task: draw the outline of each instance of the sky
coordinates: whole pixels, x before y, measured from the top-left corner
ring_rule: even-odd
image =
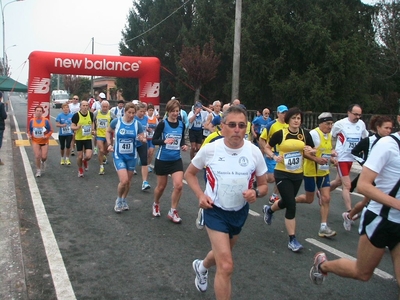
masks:
[[[122,37],[121,31],[125,28],[129,11],[133,6],[133,0],[26,0],[14,2],[10,0],[2,0],[5,23],[5,46],[9,64],[11,68],[11,77],[20,82],[26,84],[28,80],[29,62],[28,58],[30,53],[37,50],[44,51],[88,54],[92,53],[92,38],[94,38],[94,54],[119,55],[118,45]],[[363,0],[364,3],[372,4],[378,1],[370,0]],[[0,44],[3,48],[2,38]],[[0,56],[2,57],[2,47]]]

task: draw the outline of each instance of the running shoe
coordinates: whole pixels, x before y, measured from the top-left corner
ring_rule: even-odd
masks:
[[[277,201],[281,200],[280,199],[276,194],[272,194],[269,200],[269,204],[272,205]]]
[[[159,204],[157,204],[153,203],[152,210],[152,215],[155,217],[160,217],[161,214],[160,213]]]
[[[126,211],[129,210],[129,207],[125,199],[124,201],[123,199],[122,204],[122,211]]]
[[[133,172],[134,175],[137,175],[137,171],[135,169]]]
[[[195,280],[195,285],[198,291],[203,292],[205,292],[207,289],[208,270],[204,273],[202,273],[199,271],[199,267],[202,261],[202,260],[197,259],[193,261],[192,266],[194,271],[196,275]]]
[[[182,222],[182,220],[179,216],[178,212],[175,208],[175,210],[170,210],[168,213],[168,217],[172,222],[177,223],[177,224]]]
[[[322,237],[332,237],[336,235],[336,232],[332,230],[327,226],[322,226],[324,227],[321,227],[318,233],[319,236]]]
[[[292,238],[294,239],[288,243],[288,248],[294,252],[297,252],[303,248],[303,246],[298,242],[296,238]]]
[[[311,269],[309,274],[311,281],[315,284],[319,285],[323,283],[327,275],[327,273],[323,273],[321,269],[320,270],[320,265],[327,260],[326,254],[322,252],[315,253],[313,265]]]
[[[202,208],[200,208],[198,212],[198,214],[196,220],[196,227],[201,230],[202,229],[204,228],[204,212]]]
[[[117,213],[121,213],[123,210],[122,204],[119,202],[118,203],[118,198],[115,202],[114,211]]]
[[[264,221],[266,224],[271,225],[272,221],[273,215],[272,213],[268,213],[268,211],[270,208],[270,206],[268,205],[264,205],[263,208],[264,217]]]
[[[98,149],[96,146],[93,151],[93,155],[97,155],[98,153]]]
[[[88,161],[85,159],[82,160],[85,171],[88,171],[89,169],[88,165]]]
[[[351,229],[351,228],[353,221],[348,218],[349,213],[348,212],[344,212],[342,213],[343,223],[344,228],[346,231],[350,231]]]
[[[146,181],[143,181],[142,186],[142,191],[143,191],[147,190],[151,188],[150,184]]]
[[[103,158],[103,164],[107,164],[108,162],[107,158],[105,155]]]
[[[84,173],[83,168],[79,168],[78,173],[78,177],[84,177]]]
[[[36,177],[41,177],[41,171],[39,168],[36,172],[36,176],[35,174]]]
[[[67,165],[71,165],[70,159],[68,158],[65,159],[65,164]]]
[[[105,174],[105,170],[103,165],[100,166],[99,175],[104,175]]]
[[[75,152],[73,148],[71,151],[71,156],[75,156]]]
[[[65,161],[64,158],[61,158],[60,165],[65,165]]]
[[[153,172],[153,170],[149,165],[148,167],[148,171],[149,173]]]

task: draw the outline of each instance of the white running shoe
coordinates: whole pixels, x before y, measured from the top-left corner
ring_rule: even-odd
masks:
[[[169,209],[171,210],[168,212],[168,216],[167,216],[172,222],[177,223],[177,224],[182,222],[182,220],[179,216],[178,211],[176,209],[174,210]]]
[[[153,203],[152,210],[152,215],[155,217],[160,217],[161,214],[160,213],[159,204],[157,204]]]
[[[353,221],[348,218],[349,213],[348,212],[344,212],[342,213],[343,223],[344,228],[346,231],[350,231],[351,229],[351,228]]]
[[[320,265],[327,260],[326,254],[322,252],[319,252],[315,254],[314,258],[314,262],[309,274],[311,281],[315,284],[319,285],[323,283],[327,274],[328,273],[323,273],[321,269],[320,270]]]
[[[192,265],[196,275],[195,280],[195,285],[198,291],[203,292],[205,292],[207,289],[208,281],[207,283],[208,275],[208,271],[204,272],[206,273],[202,273],[199,271],[199,267],[202,262],[202,260],[197,259],[193,261]]]

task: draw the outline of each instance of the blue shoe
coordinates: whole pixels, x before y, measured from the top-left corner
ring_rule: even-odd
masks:
[[[288,248],[294,252],[296,252],[302,249],[303,247],[297,240],[295,237],[292,241],[289,241],[288,246]]]
[[[272,221],[273,215],[272,213],[268,213],[268,211],[270,208],[270,206],[268,205],[264,205],[263,208],[264,217],[264,221],[266,224],[271,225]]]
[[[149,165],[148,167],[148,171],[149,173],[153,172],[153,170]]]
[[[126,211],[129,210],[129,207],[125,199],[124,201],[123,199],[121,207],[122,211]]]
[[[143,191],[147,190],[151,188],[150,184],[146,181],[143,181],[142,187],[142,191]]]
[[[118,198],[115,202],[114,211],[117,213],[121,213],[123,209],[122,208],[122,203],[118,201]]]

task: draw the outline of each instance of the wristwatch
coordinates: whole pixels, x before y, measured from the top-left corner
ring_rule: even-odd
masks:
[[[259,198],[260,197],[258,188],[252,188],[256,193],[256,198]]]

